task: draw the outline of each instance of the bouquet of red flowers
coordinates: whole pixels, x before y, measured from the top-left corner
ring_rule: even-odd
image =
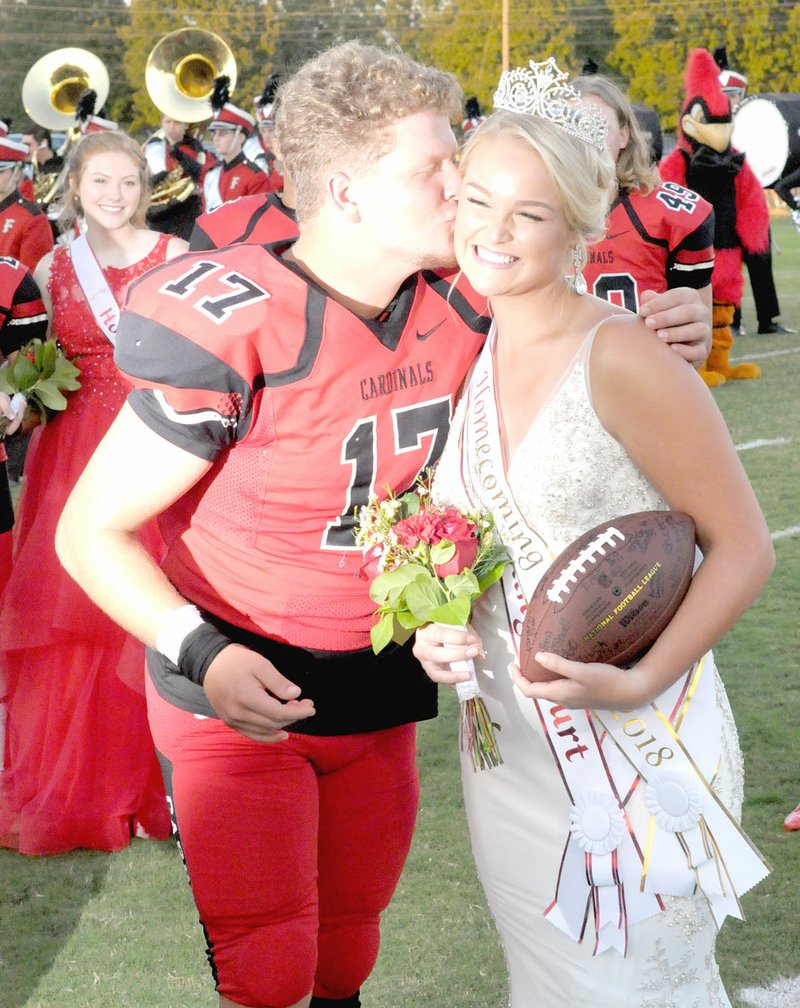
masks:
[[[429,475],[412,490],[398,497],[391,495],[380,501],[375,495],[359,511],[355,539],[365,552],[364,571],[374,578],[369,594],[377,605],[378,620],[370,634],[376,654],[391,641],[404,643],[417,628],[433,622],[466,627],[473,601],[501,576],[509,555],[495,536],[492,516],[436,504],[431,497]],[[457,685],[461,707],[461,745],[470,752],[475,770],[497,765],[502,762],[494,735],[494,730],[469,662],[472,680]]]
[[[65,357],[60,347],[54,339],[43,340],[35,338],[19,350],[13,361],[4,363],[0,370],[0,392],[4,392],[10,396],[14,405],[26,400],[26,414],[36,413],[43,425],[53,413],[65,410],[68,402],[62,391],[72,391],[81,387],[77,379],[80,372],[74,364]],[[6,417],[0,417],[0,438],[4,435],[9,422]]]

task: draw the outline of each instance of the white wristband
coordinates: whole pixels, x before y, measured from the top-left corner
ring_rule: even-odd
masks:
[[[199,627],[205,622],[197,608],[189,603],[179,608],[168,610],[162,617],[156,636],[156,650],[177,666],[182,644],[189,633]]]

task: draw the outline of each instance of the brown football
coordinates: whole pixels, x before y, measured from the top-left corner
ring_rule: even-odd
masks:
[[[595,527],[578,538],[557,557],[540,580],[527,606],[521,638],[520,661],[522,674],[531,681],[538,682],[559,678],[534,660],[536,652],[547,651],[579,662],[600,662],[621,666],[631,665],[654,643],[677,611],[690,585],[695,559],[695,529],[691,517],[678,511],[649,511],[621,516]]]

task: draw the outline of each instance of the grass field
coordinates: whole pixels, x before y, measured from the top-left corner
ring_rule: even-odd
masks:
[[[800,336],[757,337],[743,337],[734,348],[736,358],[757,361],[764,371],[762,380],[728,384],[714,392],[761,501],[775,539],[778,570],[759,601],[716,651],[737,719],[747,768],[744,826],[774,868],[771,876],[743,900],[747,923],[726,922],[718,943],[720,967],[735,1006],[743,1008],[739,989],[800,975],[800,944],[797,939],[800,910],[800,835],[783,832],[782,817],[800,801],[798,650],[798,607],[800,584]],[[204,957],[202,939],[181,865],[173,845],[136,840],[127,851],[114,855],[79,853],[38,860],[0,851],[0,1008],[213,1008],[216,1002]],[[502,1008],[506,1004],[503,963],[484,900],[473,871],[461,808],[456,749],[456,705],[450,691],[443,693],[441,718],[420,728],[419,743],[423,801],[413,850],[394,901],[386,915],[381,958],[362,995],[367,1008]],[[774,269],[785,322],[800,329],[800,237],[786,219],[775,219],[773,232],[781,253],[775,256]],[[749,297],[744,306],[748,331],[755,334],[755,317]]]

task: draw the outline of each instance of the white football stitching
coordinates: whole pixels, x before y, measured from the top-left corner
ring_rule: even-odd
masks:
[[[562,595],[569,595],[570,591],[569,584],[577,582],[577,572],[586,573],[585,566],[588,562],[593,564],[597,562],[598,555],[606,556],[606,547],[613,547],[617,545],[616,539],[620,542],[625,541],[625,535],[612,526],[592,540],[578,556],[560,573],[546,593],[547,599],[555,604],[562,603]]]

